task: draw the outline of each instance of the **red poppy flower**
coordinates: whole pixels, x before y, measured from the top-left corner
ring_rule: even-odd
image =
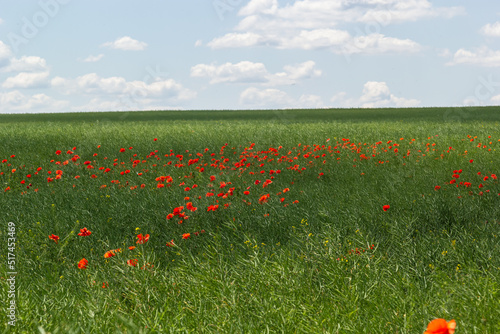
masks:
[[[436,185],[434,189],[436,190],[434,191],[437,191],[442,187],[438,185],[437,186]]]
[[[166,243],[166,246],[168,247],[172,247],[176,244],[174,244],[174,240],[172,239],[171,241]]]
[[[218,209],[219,205],[211,205],[207,208],[207,212],[212,211],[216,211]]]
[[[111,251],[107,251],[104,255],[104,258],[108,258],[112,257],[116,255],[114,251],[113,250],[109,250]]]
[[[78,263],[78,268],[81,269],[87,269],[88,264],[88,260],[87,260],[84,258],[82,258]]]
[[[272,181],[268,179],[269,180],[266,180],[263,184],[263,188],[267,187],[268,185],[272,183]]]
[[[49,236],[49,239],[51,239],[55,241],[57,244],[59,239],[60,239],[59,236],[53,234]]]
[[[390,205],[384,205],[383,207],[383,211],[388,211],[388,210],[390,207]]]
[[[182,237],[182,239],[187,239],[192,235],[189,233],[184,233]]]
[[[147,233],[144,237],[142,234],[141,234],[137,235],[138,240],[137,243],[138,244],[142,244],[146,243],[149,239],[150,235],[148,234]]]
[[[262,204],[266,202],[267,202],[267,201],[270,196],[271,195],[267,194],[262,196],[259,198],[259,203]]]
[[[105,253],[104,256],[105,258],[109,258],[115,256],[117,252],[121,252],[121,249],[120,248],[118,249],[111,250]]]
[[[90,231],[85,227],[82,229],[80,229],[80,233],[77,234],[80,236],[90,236],[92,232]]]
[[[137,247],[133,246],[129,246],[129,248],[128,246],[129,250],[133,250]]]
[[[423,334],[453,334],[455,333],[456,325],[456,321],[451,319],[448,323],[445,319],[435,319],[429,323],[426,330]]]
[[[193,211],[193,212],[197,210],[197,208],[192,205],[192,202],[188,202],[186,205],[186,208],[191,211]]]
[[[183,209],[184,211],[184,206],[182,206],[174,208],[173,213],[174,216],[181,215],[182,211]]]
[[[137,259],[129,259],[128,261],[127,259],[127,263],[130,267],[131,266],[135,267],[137,265],[138,261]]]

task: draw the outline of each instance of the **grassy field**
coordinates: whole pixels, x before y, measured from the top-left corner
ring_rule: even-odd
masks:
[[[175,111],[17,115],[0,115],[1,298],[3,332],[33,333],[422,333],[433,318],[456,319],[459,333],[500,333],[500,181],[500,108],[482,108],[457,108],[252,111]],[[11,271],[15,271],[15,326],[8,326],[9,281]],[[9,246],[9,238],[15,238],[15,246]]]

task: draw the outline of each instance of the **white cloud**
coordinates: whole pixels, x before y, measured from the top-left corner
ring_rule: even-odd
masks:
[[[3,69],[4,72],[47,72],[49,69],[47,65],[46,60],[40,57],[34,56],[23,56],[20,58],[11,58],[8,66]]]
[[[340,46],[350,42],[352,38],[351,38],[350,34],[344,31],[331,29],[316,29],[314,30],[303,30],[294,36],[284,37],[279,37],[276,41],[278,48],[289,49],[302,49],[306,50],[336,47],[340,47]]]
[[[500,37],[500,22],[496,22],[492,24],[487,24],[481,28],[480,32],[485,35],[490,36],[496,37]]]
[[[97,62],[103,58],[104,56],[104,54],[100,54],[96,56],[92,55],[90,55],[86,58],[81,61],[85,62]]]
[[[108,99],[101,97],[97,98],[94,98],[82,105],[75,106],[71,109],[74,111],[119,111],[142,110],[150,110],[153,108],[148,108],[148,106],[144,104],[144,100],[138,101],[133,100],[124,98],[112,99]]]
[[[247,29],[251,23],[258,19],[262,20],[265,25],[255,28],[264,30],[288,28],[294,27],[312,29],[320,27],[331,27],[344,23],[361,22],[385,26],[389,24],[411,21],[432,17],[441,17],[448,18],[465,14],[465,9],[461,7],[435,7],[427,0],[347,0],[297,0],[279,8],[278,0],[252,0],[237,13],[246,18],[238,24],[238,29]]]
[[[3,19],[0,18],[0,24],[3,24],[4,23]]]
[[[265,14],[275,14],[278,8],[278,0],[252,0],[244,7],[239,11],[239,15],[247,16],[260,13]]]
[[[4,43],[0,40],[0,68],[7,65],[9,63],[9,59],[12,57],[12,52],[9,46]]]
[[[37,72],[33,73],[29,72],[22,72],[12,77],[7,78],[2,85],[3,88],[36,88],[43,87],[47,86],[49,82],[48,78],[50,73],[48,72]]]
[[[202,40],[197,40],[195,43],[195,47],[199,47],[203,45],[203,44]]]
[[[227,82],[236,83],[258,83],[266,85],[288,85],[296,83],[299,80],[320,76],[322,72],[315,68],[315,61],[308,61],[300,64],[284,66],[284,72],[270,74],[263,63],[255,63],[248,61],[242,61],[236,64],[230,63],[226,63],[218,66],[214,65],[200,64],[196,65],[191,68],[191,77],[207,77],[211,79],[209,83],[214,84]]]
[[[370,81],[364,84],[363,90],[363,94],[360,99],[361,102],[370,102],[378,100],[385,100],[390,97],[390,90],[385,82]]]
[[[252,87],[247,89],[240,94],[240,104],[247,105],[268,106],[280,106],[287,105],[292,98],[285,92],[277,89],[268,89],[262,90]]]
[[[421,46],[416,42],[409,39],[400,39],[391,37],[387,37],[381,34],[373,34],[357,36],[351,36],[348,32],[339,30],[329,29],[317,29],[315,30],[303,30],[293,35],[278,34],[274,35],[260,35],[253,33],[230,33],[218,38],[213,39],[207,45],[213,49],[226,48],[237,48],[253,46],[271,46],[280,49],[299,49],[306,50],[329,49],[333,52],[339,54],[352,54],[363,53],[367,54],[394,53],[409,53],[421,51]]]
[[[211,41],[206,45],[214,49],[223,48],[236,48],[265,45],[267,43],[266,38],[255,33],[229,33],[221,37],[216,38]]]
[[[500,95],[496,95],[492,97],[490,101],[495,104],[500,104]]]
[[[259,89],[254,87],[250,87],[242,92],[239,100],[240,104],[248,107],[267,108],[320,108],[324,106],[321,97],[314,95],[309,95],[303,94],[297,99],[292,97],[284,91],[276,89]]]
[[[126,50],[139,51],[143,50],[147,47],[147,43],[136,40],[128,36],[124,36],[124,37],[119,38],[113,42],[107,42],[101,45],[104,47],[108,47],[113,49]]]
[[[490,49],[486,47],[483,47],[472,51],[464,49],[460,49],[453,54],[453,59],[445,65],[451,66],[453,65],[466,64],[475,65],[489,67],[500,67],[500,51],[495,51]]]
[[[179,103],[188,101],[194,99],[197,93],[184,87],[172,79],[154,81],[150,83],[143,81],[128,81],[122,77],[113,77],[103,78],[94,73],[90,73],[73,79],[68,79],[60,77],[56,77],[51,80],[51,85],[64,94],[75,96],[79,95],[90,100],[83,105],[73,106],[72,111],[115,111],[175,109]]]
[[[292,65],[288,65],[284,66],[285,74],[291,79],[295,80],[306,79],[314,77],[318,77],[321,76],[322,72],[321,70],[315,69],[315,65],[316,65],[314,61],[307,61],[300,64]]]
[[[213,49],[222,48],[236,48],[258,46],[266,46],[284,49],[302,49],[306,50],[327,48],[336,53],[360,53],[413,52],[421,50],[419,44],[408,39],[400,39],[392,37],[387,37],[380,33],[381,28],[390,24],[416,20],[432,17],[439,17],[448,18],[465,13],[463,7],[448,7],[436,8],[427,0],[318,0],[296,0],[280,7],[277,0],[251,0],[237,13],[243,17],[233,31],[210,41],[207,45]],[[337,26],[360,22],[366,24],[365,31],[352,34],[345,30],[339,30]]]
[[[444,58],[448,58],[452,55],[450,50],[446,48],[442,49],[436,49],[436,52],[438,56]]]
[[[421,46],[417,43],[409,39],[404,39],[404,40],[391,37],[387,37],[381,34],[369,34],[371,35],[360,36],[353,38],[341,47],[340,51],[335,51],[336,53],[347,54],[355,54],[362,53],[369,54],[392,53],[411,53],[421,51]]]
[[[348,107],[371,108],[398,107],[415,107],[420,105],[421,101],[414,99],[409,99],[393,95],[385,82],[370,81],[365,83],[363,88],[362,95],[358,98],[353,99],[347,98],[347,94],[345,92],[341,92],[335,95],[331,100],[331,102],[335,103],[336,107]]]
[[[219,66],[213,65],[200,64],[196,65],[191,68],[191,77],[207,77],[211,78],[210,83],[213,84],[225,82],[251,83],[260,82],[265,82],[266,78],[269,74],[264,64],[260,63],[255,63],[248,61],[243,61],[235,64],[227,63]]]
[[[70,109],[73,111],[128,111],[151,110],[178,110],[179,108],[174,106],[170,106],[164,103],[148,99],[135,100],[125,97],[120,98],[116,99],[107,99],[102,97],[100,98],[93,98],[88,102],[82,105],[75,106]]]
[[[65,110],[69,105],[68,101],[57,100],[44,94],[36,94],[31,96],[27,96],[16,90],[4,93],[0,93],[0,112],[6,113],[25,112],[49,112]]]
[[[80,95],[87,97],[92,97],[91,101],[83,106],[77,107],[77,110],[138,110],[151,109],[152,106],[162,106],[162,108],[167,108],[180,102],[191,100],[196,97],[196,92],[186,88],[172,79],[153,81],[150,83],[143,81],[128,81],[122,77],[111,77],[103,78],[95,73],[90,73],[73,79],[68,79],[60,77],[56,77],[51,80],[51,86],[64,94],[75,96]],[[115,109],[111,108],[113,106],[117,107]]]
[[[488,89],[486,88],[483,89],[485,90],[478,94],[485,94],[485,96],[477,95],[473,95],[466,97],[463,101],[459,106],[469,106],[473,107],[478,106],[489,106],[493,105],[494,106],[498,106],[500,103],[500,95],[495,95],[490,97],[490,91],[486,90]],[[491,83],[495,85],[497,83]]]

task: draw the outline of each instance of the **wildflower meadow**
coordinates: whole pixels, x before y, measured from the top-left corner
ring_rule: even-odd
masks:
[[[449,328],[457,333],[500,333],[500,109],[491,107],[460,110],[451,108],[252,111],[176,111],[18,115],[0,115],[0,262],[3,332],[32,333],[419,333],[442,333]],[[13,311],[14,325],[7,323]]]

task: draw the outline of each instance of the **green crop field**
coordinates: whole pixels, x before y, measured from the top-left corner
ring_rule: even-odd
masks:
[[[0,211],[2,332],[38,333],[423,333],[432,318],[456,319],[458,333],[500,333],[500,144],[500,107],[465,108],[212,111],[170,111],[20,115],[0,115]],[[15,326],[7,326],[11,312],[15,313]]]

